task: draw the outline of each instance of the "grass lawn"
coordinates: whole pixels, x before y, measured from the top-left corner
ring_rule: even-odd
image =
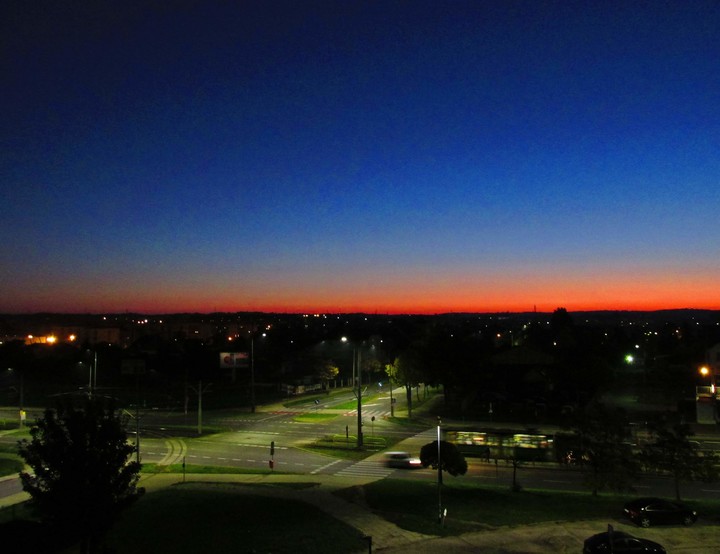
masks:
[[[357,444],[357,437],[354,435],[327,435],[313,442],[302,446],[306,450],[338,458],[358,461],[364,459],[369,455],[375,452],[386,449],[398,440],[395,438],[364,435],[363,448],[358,451]]]
[[[241,493],[222,488],[196,488],[192,486],[177,486],[145,495],[125,513],[109,535],[107,543],[118,554],[156,554],[163,551],[178,554],[205,552],[266,552],[279,553],[312,552],[316,554],[337,554],[362,551],[366,544],[359,531],[333,518],[311,505],[293,500],[269,498],[249,492]]]
[[[221,552],[306,552],[336,554],[364,551],[367,545],[359,531],[302,501],[263,496],[252,489],[269,485],[250,484],[220,485],[188,482],[147,494],[125,512],[109,534],[107,544],[117,554]],[[385,479],[367,485],[347,488],[335,493],[347,499],[366,505],[368,509],[403,528],[425,534],[448,536],[477,531],[547,522],[567,522],[599,519],[610,521],[621,518],[621,508],[627,497],[611,494],[594,497],[589,493],[574,493],[532,490],[513,492],[506,488],[479,487],[451,481],[442,488],[442,504],[448,511],[444,526],[438,525],[438,495],[436,482]],[[699,511],[704,521],[720,521],[720,501],[688,502]],[[0,523],[11,519],[28,517],[23,505],[0,511]],[[314,483],[299,482],[272,485],[306,490],[311,494]],[[65,554],[75,554],[77,550],[68,550]]]
[[[0,453],[0,477],[19,473],[23,469],[24,463],[19,457],[15,456],[5,456]]]
[[[438,519],[438,492],[436,483],[386,479],[363,486],[361,490],[348,489],[340,493],[363,498],[372,511],[403,528],[417,532],[450,535],[499,527],[556,521],[577,521],[600,518],[611,520],[621,516],[622,505],[629,497],[609,494],[593,497],[589,492],[581,493],[529,490],[513,492],[507,489],[469,486],[446,479],[441,492],[443,508],[448,510],[445,526],[433,525]],[[720,516],[720,502],[690,502],[692,506],[697,508],[703,518],[718,520]]]
[[[337,414],[333,414],[313,413],[309,412],[304,414],[293,417],[294,421],[304,423],[324,423],[337,418],[338,416]]]

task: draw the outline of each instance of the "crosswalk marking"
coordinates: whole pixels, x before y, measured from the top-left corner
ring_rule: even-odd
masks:
[[[386,418],[390,417],[391,413],[390,411],[382,410],[367,410],[363,409],[362,412],[363,418],[370,418],[374,416],[378,419],[381,418]],[[352,416],[357,416],[357,409],[356,409],[345,412],[343,415],[347,417]]]
[[[312,471],[311,470],[311,474],[317,474],[326,469],[336,464],[341,462],[341,460],[335,460],[331,462]]]
[[[335,475],[339,476],[362,477],[369,477],[384,478],[392,474],[393,469],[383,466],[380,462],[372,460],[362,460],[337,472]]]

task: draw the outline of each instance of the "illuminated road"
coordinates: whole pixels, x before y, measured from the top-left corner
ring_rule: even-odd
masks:
[[[348,432],[352,441],[357,428],[357,418],[353,409],[346,409],[355,398],[349,393],[317,404],[312,401],[294,405],[292,409],[282,409],[252,414],[228,411],[204,413],[202,419],[207,431],[201,436],[189,431],[197,421],[196,413],[150,412],[142,414],[140,455],[143,463],[202,465],[260,469],[267,469],[272,458],[275,471],[291,473],[356,475],[364,477],[436,480],[437,472],[430,469],[410,470],[391,470],[381,465],[379,453],[364,461],[356,462],[329,457],[304,448],[308,443],[327,435],[342,435]],[[392,449],[406,450],[417,456],[423,445],[436,440],[436,427],[419,433],[405,426],[389,423],[383,419],[389,409],[389,397],[382,397],[364,404],[364,436],[392,436],[402,442]],[[516,480],[522,487],[571,491],[588,491],[583,484],[582,473],[576,468],[550,464],[528,464],[520,465],[516,473]],[[468,457],[469,469],[466,475],[459,477],[446,476],[449,484],[455,479],[470,480],[478,483],[509,488],[513,481],[513,468],[501,459],[497,464]],[[674,497],[672,479],[646,475],[636,485],[638,494]],[[716,499],[720,493],[720,484],[684,483],[680,487],[684,499]],[[15,494],[21,490],[17,479],[0,480],[0,498]],[[307,423],[297,422],[297,415],[323,412],[331,418]],[[715,436],[698,437],[705,446],[720,445]],[[14,436],[0,436],[0,442],[6,447],[17,442]],[[181,428],[186,429],[184,435],[172,431]],[[274,455],[270,451],[270,444],[274,442]],[[208,429],[223,431],[207,433]]]

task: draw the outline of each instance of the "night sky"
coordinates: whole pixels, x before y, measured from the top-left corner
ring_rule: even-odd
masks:
[[[323,1],[104,1],[90,2],[9,0],[0,9],[0,312],[184,312],[239,311],[413,313],[635,309],[720,308],[720,1]]]

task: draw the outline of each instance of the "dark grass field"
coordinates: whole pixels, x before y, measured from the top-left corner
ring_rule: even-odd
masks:
[[[273,498],[210,487],[206,489],[175,487],[146,495],[115,525],[106,543],[115,553],[152,554],[171,552],[175,554],[236,552],[293,553],[299,552],[330,553],[358,552],[364,543],[360,532],[304,502]]]
[[[360,531],[305,502],[263,495],[257,485],[216,486],[191,483],[146,494],[130,507],[116,523],[107,537],[108,554],[173,552],[177,554],[238,552],[338,554],[364,551],[368,547]],[[565,493],[535,490],[511,491],[507,489],[470,486],[460,480],[445,484],[442,489],[442,506],[449,510],[443,526],[438,523],[439,502],[436,483],[387,479],[366,485],[342,489],[336,493],[405,529],[431,535],[443,536],[549,522],[578,522],[597,519],[610,521],[622,519],[622,505],[628,497],[616,495],[593,496],[589,493]],[[702,523],[714,526],[720,524],[720,502],[690,502],[699,512]],[[27,517],[27,510],[21,504],[11,512],[7,509],[0,512],[0,522]],[[308,483],[297,482],[277,486],[296,489],[307,489]],[[62,554],[74,554],[79,549],[67,549]]]

